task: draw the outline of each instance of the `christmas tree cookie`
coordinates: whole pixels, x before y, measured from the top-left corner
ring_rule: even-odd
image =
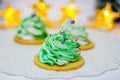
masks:
[[[62,30],[66,31],[72,34],[71,35],[71,36],[75,42],[76,40],[80,45],[80,50],[86,50],[90,49],[94,47],[94,43],[88,39],[88,33],[86,31],[85,27],[81,26],[77,23],[76,24],[74,20],[69,20],[69,19],[63,23],[62,26]]]
[[[38,16],[34,14],[30,16],[24,19],[23,19],[17,32],[17,34],[14,39],[16,42],[23,44],[39,44],[43,43],[44,39],[47,37],[46,26],[43,21],[42,22],[39,16],[38,18]]]
[[[80,56],[79,43],[76,43],[78,42],[72,40],[72,38],[68,32],[64,31],[60,31],[59,33],[53,34],[47,37],[39,52],[34,58],[34,63],[38,66],[47,70],[63,71],[72,70],[79,68],[84,64],[84,59]]]

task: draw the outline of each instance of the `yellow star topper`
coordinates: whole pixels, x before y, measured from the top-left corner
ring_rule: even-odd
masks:
[[[102,25],[105,30],[109,30],[113,29],[115,25],[114,20],[119,17],[120,17],[120,13],[116,12],[114,12],[111,8],[111,4],[109,3],[107,3],[105,7],[101,10],[96,10],[96,20],[95,20],[93,25],[96,27],[101,27]]]
[[[75,0],[71,0],[71,2],[67,5],[69,6],[63,7],[61,8],[62,14],[61,22],[65,21],[68,16],[70,19],[74,19],[76,16],[80,11],[80,9],[75,6],[74,1]]]
[[[46,18],[47,13],[46,15],[47,12],[50,8],[50,6],[46,4],[43,0],[39,0],[39,2],[35,4],[32,4],[32,8],[34,9],[38,16],[39,15],[42,19],[46,19],[47,17]]]
[[[7,5],[6,9],[4,11],[0,11],[0,15],[4,17],[5,22],[5,26],[8,27],[15,27],[19,25],[21,20],[20,17],[19,17],[21,12],[18,10],[16,10],[9,5]]]

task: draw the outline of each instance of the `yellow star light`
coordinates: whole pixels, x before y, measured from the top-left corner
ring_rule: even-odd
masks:
[[[63,7],[61,8],[62,14],[61,22],[65,21],[67,17],[68,18],[69,16],[70,19],[74,19],[76,16],[80,11],[80,9],[75,6],[74,1],[75,0],[73,0],[67,5],[69,6]]]
[[[96,27],[101,27],[102,25],[105,30],[109,30],[113,29],[115,25],[114,20],[119,17],[120,17],[120,13],[116,12],[114,12],[111,8],[111,4],[109,3],[107,3],[105,7],[101,10],[96,10],[95,14],[96,12],[96,20],[95,20],[93,25]]]
[[[46,4],[43,0],[39,0],[39,2],[35,4],[32,4],[32,8],[34,9],[38,16],[39,15],[42,19],[46,19],[46,17],[47,13],[46,15],[47,12],[50,8],[50,6]]]
[[[0,15],[4,17],[5,22],[5,26],[8,27],[18,26],[19,25],[21,20],[20,17],[19,17],[21,12],[18,10],[16,10],[9,5],[7,5],[6,9],[4,11],[0,11]]]

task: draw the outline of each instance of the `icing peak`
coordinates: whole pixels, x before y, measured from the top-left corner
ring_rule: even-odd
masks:
[[[67,21],[62,24],[62,30],[67,31],[70,33],[71,33],[71,35],[75,41],[77,38],[77,42],[81,45],[87,45],[89,41],[88,40],[88,35],[85,29],[85,27],[78,25],[80,24],[75,23],[75,21],[74,20],[70,20],[68,19]]]
[[[38,39],[45,38],[47,35],[45,28],[47,26],[44,24],[45,23],[41,21],[40,16],[39,18],[36,14],[32,14],[31,16],[24,19],[23,20],[21,23],[19,28],[17,32],[18,37],[19,37],[25,40],[29,40]]]
[[[42,63],[48,64],[52,66],[53,65],[65,65],[69,63],[69,62],[73,62],[79,60],[80,53],[78,49],[79,47],[79,43],[78,43],[75,41],[73,41],[71,36],[69,35],[71,34],[66,33],[66,31],[60,31],[59,33],[53,34],[52,35],[47,37],[43,45],[40,50],[38,55],[39,59]],[[62,34],[60,33],[62,32]]]

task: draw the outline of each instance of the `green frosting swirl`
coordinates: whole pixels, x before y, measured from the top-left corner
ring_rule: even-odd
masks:
[[[80,24],[74,23],[73,24],[73,20],[69,20],[69,18],[67,21],[62,24],[62,30],[67,31],[72,34],[71,35],[75,41],[76,39],[80,45],[87,45],[89,43],[88,36],[87,32],[86,31],[85,27],[78,25]]]
[[[23,39],[28,40],[32,40],[37,39],[46,38],[47,35],[45,27],[47,26],[44,24],[45,23],[41,21],[40,17],[39,17],[35,15],[33,16],[31,16],[24,19],[23,20],[21,23],[19,28],[17,32],[17,36]]]
[[[52,66],[53,65],[65,65],[69,63],[69,62],[73,62],[79,60],[80,52],[78,48],[79,48],[79,43],[76,43],[78,42],[72,40],[72,38],[68,32],[59,32],[61,33],[53,34],[52,35],[47,37],[43,45],[40,50],[38,55],[39,59],[42,63],[48,64]]]

